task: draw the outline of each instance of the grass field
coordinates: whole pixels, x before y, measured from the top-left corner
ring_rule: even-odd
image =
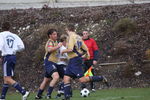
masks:
[[[95,92],[91,92],[89,97],[84,98],[80,96],[80,91],[78,90],[74,90],[73,92],[74,94],[72,98],[70,99],[73,100],[150,100],[150,88],[124,88],[126,89],[122,88],[124,89],[114,89],[102,90],[98,90]],[[21,95],[18,93],[9,93],[7,96],[6,100],[21,100]],[[29,100],[34,100],[35,95],[36,95],[35,93],[31,93],[28,99]],[[56,92],[55,91],[52,95],[52,99],[49,100],[57,100],[55,99]],[[43,99],[41,100],[45,100],[47,99]],[[56,99],[58,100],[62,100],[60,99]]]

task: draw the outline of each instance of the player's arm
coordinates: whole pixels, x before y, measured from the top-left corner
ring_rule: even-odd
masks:
[[[93,39],[92,43],[93,47],[92,46],[94,56],[93,61],[93,65],[96,65],[99,57],[100,57],[98,47],[96,41]]]
[[[0,34],[0,63],[2,60],[2,52],[1,52],[4,44],[2,36]]]
[[[20,51],[19,52],[25,49],[24,43],[23,42],[20,37],[17,36],[17,46],[16,51]]]
[[[1,52],[4,44],[4,40],[2,35],[0,33],[0,50]]]
[[[88,49],[84,42],[82,40],[82,48],[81,46],[82,50],[83,48],[84,54],[82,57],[89,59],[90,57],[90,53],[89,55]]]
[[[48,46],[48,52],[53,52],[60,48],[62,45],[62,43],[59,43],[57,46],[53,46],[52,43],[49,43]]]
[[[62,51],[62,54],[72,52],[72,49],[66,49]]]
[[[60,58],[60,61],[66,61],[64,62],[68,61],[68,58]]]

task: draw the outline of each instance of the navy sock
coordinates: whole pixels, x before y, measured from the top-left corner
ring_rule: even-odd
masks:
[[[61,90],[61,83],[62,83],[61,81],[58,85],[58,90]]]
[[[92,82],[98,82],[103,80],[103,77],[101,76],[91,76],[89,77]]]
[[[81,84],[81,89],[82,89],[86,88],[86,84],[82,83]]]
[[[5,99],[7,91],[8,91],[9,85],[8,84],[4,84],[2,89],[1,98],[1,99]]]
[[[41,97],[44,90],[40,89],[39,88],[37,96]]]
[[[17,83],[14,83],[12,86],[18,90],[22,95],[23,95],[27,92]]]
[[[59,89],[60,91],[64,91],[64,83],[62,81],[60,84],[60,88]]]
[[[49,86],[47,95],[50,96],[51,96],[52,90],[53,92],[53,87]]]
[[[94,86],[94,82],[90,82],[90,88],[92,89],[96,88]]]
[[[65,84],[64,85],[64,94],[65,98],[69,98],[71,94],[70,91],[71,93],[71,84],[69,83]]]
[[[73,95],[73,92],[71,87],[70,89],[70,97],[74,96]]]

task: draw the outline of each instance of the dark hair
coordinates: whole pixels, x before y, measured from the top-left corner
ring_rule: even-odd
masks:
[[[63,42],[67,40],[67,36],[65,35],[61,35],[60,38],[60,42]]]
[[[8,31],[10,28],[10,23],[9,22],[6,22],[2,23],[2,30],[4,31]]]
[[[69,31],[73,31],[74,33],[75,29],[75,26],[73,24],[69,24],[68,26],[67,24],[67,28]]]
[[[81,36],[83,36],[82,32],[78,32],[77,34]]]
[[[49,29],[47,33],[47,34],[49,38],[49,34],[50,36],[53,32],[57,32],[57,30],[55,29]]]

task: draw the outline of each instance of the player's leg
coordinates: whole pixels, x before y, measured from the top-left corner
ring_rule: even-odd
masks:
[[[44,78],[38,90],[38,92],[35,98],[36,99],[42,99],[42,93],[43,93],[46,86],[50,80],[50,78],[44,77]]]
[[[97,82],[104,81],[102,82],[106,83],[107,87],[108,85],[107,79],[103,76],[91,76],[85,77],[83,74],[83,72],[80,66],[82,66],[79,61],[77,62],[76,62],[74,66],[77,66],[72,68],[74,68],[74,74],[75,72],[77,76],[76,76],[79,80],[81,83],[92,82]]]
[[[93,67],[92,70],[91,70],[93,75],[95,75],[94,70],[93,64],[93,60],[92,59],[90,60],[85,61],[85,65],[86,65],[88,69],[87,70],[92,66]],[[91,81],[90,83],[90,87],[92,91],[96,91],[95,90],[94,82]]]
[[[62,64],[61,65],[57,65],[57,70],[61,79],[63,79],[66,68],[66,65]],[[64,93],[64,82],[60,82],[58,85],[58,92],[56,98],[62,97],[60,96],[63,95]]]
[[[83,68],[82,66],[84,73],[88,70],[88,68],[86,64],[86,62],[85,62],[82,64]],[[86,84],[85,83],[81,83],[81,89],[82,89],[86,88]]]
[[[22,88],[22,87],[19,83],[12,79],[12,77],[7,76],[9,77],[4,77],[4,82],[11,85],[22,94],[22,100],[26,100],[29,95],[29,92]]]
[[[2,91],[0,99],[1,99],[5,100],[6,94],[8,90],[9,86],[7,83],[4,83],[2,89]]]
[[[64,92],[64,82],[60,82],[58,85],[58,89],[56,97],[57,98],[61,97],[62,94],[63,96]]]
[[[38,92],[35,98],[36,99],[42,99],[42,93],[43,93],[46,86],[50,80],[51,76],[51,75],[48,74],[52,71],[50,70],[52,70],[50,66],[51,66],[51,62],[47,61],[49,60],[47,59],[44,60],[44,66],[45,64],[44,68],[45,72],[44,78],[41,84],[40,85],[39,90],[38,88]]]
[[[26,93],[26,92],[21,86],[21,85],[14,80],[13,80],[11,76],[4,76],[4,83],[2,91],[1,98],[3,98],[4,99],[6,95],[8,88],[9,85],[11,85],[15,88],[23,95],[27,94]]]
[[[25,90],[21,87],[19,83],[18,83],[14,80],[12,78],[13,74],[14,76],[14,72],[16,61],[16,56],[5,56],[3,59],[3,65],[4,79],[4,83],[7,84],[11,85],[15,88],[16,88],[26,99],[29,94],[29,92]],[[5,86],[2,91],[2,95],[5,94],[4,96],[4,98],[6,94],[8,89],[7,85],[3,85]],[[22,100],[27,100],[25,99],[24,99]]]
[[[93,92],[97,91],[95,90],[95,86],[94,82],[91,81],[90,83],[90,87]],[[92,71],[92,73],[95,77],[95,72],[93,68]]]
[[[71,94],[71,78],[72,77],[68,76],[65,75],[63,80],[64,82],[64,92],[65,100],[70,100]]]
[[[71,90],[71,81],[70,83],[71,78],[79,78],[85,76],[83,75],[82,64],[82,59],[80,57],[76,57],[71,59],[70,58],[69,63],[66,69],[64,79],[63,78],[64,82],[64,90],[65,100],[70,100]]]
[[[1,95],[0,99],[4,99],[5,100],[6,95],[9,88],[9,82],[8,84],[5,77],[9,76],[7,75],[12,73],[8,72],[9,71],[8,68],[9,68],[7,62],[8,58],[6,57],[2,57],[2,64],[3,70],[3,74],[4,78],[3,76],[4,82],[2,89]]]
[[[103,82],[109,87],[110,85],[107,80],[104,76],[90,76],[88,77],[83,77],[79,78],[79,80],[81,83],[92,82],[90,81],[94,82],[98,82],[102,81]]]
[[[9,88],[9,84],[6,82],[5,81],[5,77],[4,79],[4,83],[2,89],[1,95],[0,99],[4,99],[5,100],[6,95]]]
[[[48,88],[47,99],[51,98],[51,96],[53,89],[55,85],[58,81],[59,80],[59,76],[58,72],[55,72],[51,75],[52,79],[50,83]]]

